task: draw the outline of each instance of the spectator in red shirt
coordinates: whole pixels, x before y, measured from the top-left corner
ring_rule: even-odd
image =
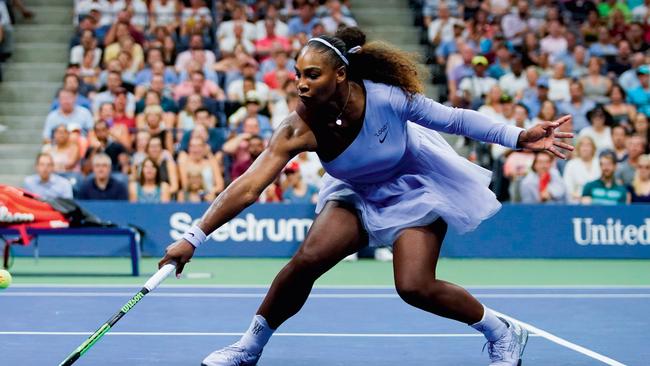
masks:
[[[287,52],[287,53],[291,51],[291,45],[289,39],[286,37],[276,35],[275,30],[276,25],[275,20],[271,19],[264,20],[264,25],[266,32],[266,37],[260,38],[255,42],[256,54],[259,60],[263,61],[271,57],[271,53],[274,47],[279,46]]]

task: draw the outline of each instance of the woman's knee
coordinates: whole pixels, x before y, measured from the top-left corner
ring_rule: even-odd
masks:
[[[313,250],[307,249],[303,246],[298,250],[289,263],[293,271],[305,276],[312,275],[318,276],[324,272],[326,267],[325,263],[326,258],[318,252]]]

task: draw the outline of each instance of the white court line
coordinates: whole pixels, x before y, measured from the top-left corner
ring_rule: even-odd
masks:
[[[372,338],[465,338],[483,337],[483,335],[478,333],[274,333],[273,336],[286,337],[329,337]],[[108,336],[242,336],[244,333],[226,332],[110,332],[105,334]],[[27,331],[0,331],[0,335],[14,335],[61,336],[88,336],[94,334],[91,332],[49,332]],[[536,337],[538,335],[530,335]]]
[[[477,298],[506,299],[646,299],[650,298],[650,293],[629,293],[611,294],[589,293],[567,294],[558,294],[536,293],[522,294],[495,293],[491,294],[472,294]],[[3,297],[128,297],[134,294],[130,292],[59,292],[37,291],[35,292],[8,292],[0,293],[0,298]],[[151,293],[146,297],[190,298],[263,298],[267,293],[210,293],[182,292],[174,293],[160,292],[158,293]],[[334,293],[315,294],[310,294],[308,298],[355,299],[400,299],[398,294],[335,293]]]
[[[534,289],[602,289],[606,290],[625,289],[650,289],[650,285],[469,285],[465,286],[461,286],[467,289]],[[11,287],[26,288],[141,288],[140,284],[60,284],[44,283],[42,284],[12,284]],[[268,289],[270,285],[244,285],[224,284],[220,285],[206,284],[162,284],[158,288],[197,288],[220,289]],[[373,285],[315,285],[313,289],[357,289],[380,290],[384,289],[389,290],[394,290],[395,286]]]
[[[493,310],[497,315],[514,322],[518,323],[523,327],[532,332],[552,342],[565,347],[582,354],[612,366],[627,366],[620,362],[581,346],[554,335],[532,325]]]

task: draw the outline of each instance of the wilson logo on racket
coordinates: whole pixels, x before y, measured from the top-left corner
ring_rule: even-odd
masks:
[[[142,293],[138,293],[121,308],[121,311],[126,313],[127,312],[144,296]]]

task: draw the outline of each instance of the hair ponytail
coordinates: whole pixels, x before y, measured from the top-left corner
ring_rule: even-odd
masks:
[[[328,42],[325,44],[321,41],[313,41],[308,44],[319,52],[328,55],[335,66],[346,66],[349,79],[359,81],[364,79],[399,87],[406,93],[410,95],[424,92],[424,86],[420,79],[426,75],[426,71],[417,65],[415,60],[420,57],[416,54],[408,53],[384,42],[374,41],[366,44],[366,36],[358,27],[341,27],[334,36],[325,35],[317,37]]]
[[[366,36],[358,27],[343,27],[338,30],[335,37],[343,41],[348,51],[356,46],[361,46],[361,51],[345,54],[349,61],[348,74],[350,79],[357,80],[367,79],[376,82],[399,87],[407,94],[424,93],[424,88],[421,78],[426,74],[415,61],[419,55],[406,52],[384,42],[378,41],[373,41],[366,44]]]

